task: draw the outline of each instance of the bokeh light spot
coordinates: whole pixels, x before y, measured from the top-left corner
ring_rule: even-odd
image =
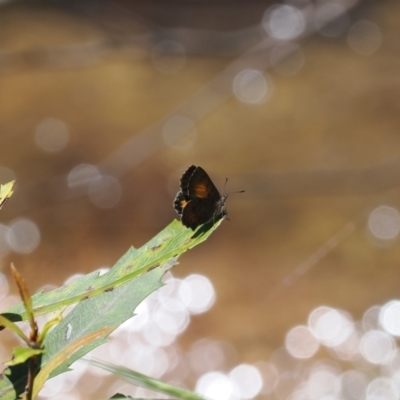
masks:
[[[327,366],[321,366],[317,365],[312,371],[307,382],[307,393],[311,399],[323,399],[328,398],[325,396],[335,396],[339,393],[340,389],[340,377],[338,371],[331,368]]]
[[[377,306],[373,306],[371,307],[365,311],[362,320],[362,326],[365,331],[377,329],[381,326],[380,325],[379,319],[381,307]]]
[[[382,205],[373,210],[369,217],[368,222],[368,227],[373,236],[381,240],[392,240],[397,237],[400,231],[400,215],[397,209],[388,206]]]
[[[155,294],[159,303],[160,307],[161,307],[168,311],[179,311],[185,308],[179,297],[179,291],[182,284],[182,280],[172,277],[172,275],[169,277],[164,277],[163,281],[167,284],[160,288]]]
[[[382,307],[380,312],[379,319],[381,325],[384,330],[394,336],[400,336],[400,301],[394,300],[389,302]]]
[[[112,208],[118,203],[122,196],[122,190],[121,186],[119,182],[115,177],[107,175],[102,175],[96,179],[92,180],[89,185],[88,192],[89,198],[93,204],[100,208]]]
[[[300,36],[305,31],[305,22],[302,13],[295,7],[288,5],[277,5],[279,6],[274,6],[266,11],[263,17],[262,25],[266,32],[275,38],[281,40],[292,40]]]
[[[366,390],[367,388],[368,382],[367,378],[364,373],[356,370],[348,370],[342,374],[341,381],[341,391],[345,399],[353,400],[357,400],[361,399],[365,397]]]
[[[354,361],[359,359],[359,340],[362,335],[362,331],[358,328],[353,330],[353,331],[343,342],[332,348],[332,353],[339,359],[346,361]]]
[[[171,310],[167,311],[160,305],[154,313],[154,321],[157,325],[160,330],[167,333],[177,335],[182,332],[186,329],[189,323],[189,317],[187,311],[183,309],[174,311]]]
[[[213,400],[235,400],[238,398],[234,394],[234,387],[230,379],[224,374],[220,372],[210,372],[203,375],[199,378],[197,382],[195,391],[208,399]]]
[[[176,338],[175,333],[169,333],[162,331],[156,323],[152,321],[146,323],[141,332],[144,339],[147,343],[155,347],[163,347],[168,346],[172,344]]]
[[[310,315],[308,321],[308,326],[315,337],[323,344],[327,346],[337,346],[344,342],[352,333],[354,329],[353,323],[348,315],[332,308],[323,306],[314,310]]]
[[[395,351],[396,347],[395,342],[392,336],[385,332],[378,330],[372,330],[365,333],[361,339],[360,344],[360,351],[363,357],[369,362],[373,364],[378,364],[383,365],[389,363],[395,355]]]
[[[263,386],[260,392],[264,395],[268,395],[273,392],[278,383],[279,379],[279,373],[276,367],[273,363],[264,361],[256,362],[256,365],[261,374],[263,381]]]
[[[380,29],[378,25],[372,22],[364,20],[361,20],[352,25],[349,31],[348,36],[348,43],[352,50],[359,54],[364,55],[370,55],[374,53],[378,50],[381,45],[382,41],[382,34]]]
[[[250,69],[245,69],[236,75],[233,82],[233,91],[236,97],[241,101],[245,103],[253,104],[257,104],[262,102],[268,100],[272,95],[273,88],[271,79],[266,75],[258,70]]]
[[[128,367],[144,374],[159,377],[168,369],[169,363],[168,358],[164,349],[148,345],[143,345],[139,347],[131,348],[128,350],[122,348],[123,354],[120,358],[123,358],[123,362],[124,366]],[[119,362],[117,359],[115,362]]]
[[[189,363],[193,371],[198,375],[203,374],[211,370],[224,370],[232,362],[236,359],[236,353],[233,347],[224,342],[207,339],[201,339],[194,344],[188,353],[188,357]]]
[[[285,342],[285,346],[287,350],[293,357],[303,359],[312,357],[319,349],[319,342],[311,332],[307,326],[296,326],[289,331],[286,336]]]
[[[54,118],[46,118],[40,122],[36,129],[35,134],[35,141],[38,147],[45,151],[55,153],[60,151],[65,148],[68,143],[69,139],[69,131],[68,127],[66,123],[58,119]]]
[[[258,395],[263,385],[263,380],[260,371],[255,367],[251,365],[245,364],[241,364],[236,367],[229,373],[229,377],[235,389],[238,398],[246,400],[247,399],[251,399]]]
[[[84,373],[87,367],[87,364],[78,362],[73,364],[74,368],[67,372],[59,375],[46,381],[44,388],[41,392],[41,396],[47,397],[51,399],[72,400],[78,398],[77,393],[73,394],[72,390],[76,385],[79,379]],[[81,367],[76,367],[81,363]]]
[[[295,392],[297,384],[297,377],[294,372],[293,372],[289,370],[287,371],[283,371],[280,375],[278,382],[274,390],[274,392],[276,396],[273,398],[282,399],[286,399],[290,398],[289,396],[294,392]]]
[[[378,377],[370,382],[367,388],[366,400],[399,400],[399,391],[395,384],[391,379],[384,377]]]
[[[40,242],[41,238],[39,229],[35,223],[30,220],[23,218],[16,220],[10,224],[9,228],[6,234],[7,242],[11,249],[18,253],[22,253],[25,254],[33,252],[36,249]]]
[[[186,307],[191,314],[198,314],[206,312],[211,308],[215,301],[215,291],[211,281],[207,277],[197,274],[192,274],[185,278],[179,288],[179,296]]]

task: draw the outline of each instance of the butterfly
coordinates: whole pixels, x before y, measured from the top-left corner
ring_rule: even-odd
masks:
[[[204,169],[199,166],[191,165],[184,173],[181,178],[180,185],[180,189],[174,201],[174,207],[176,211],[181,217],[181,221],[183,225],[194,230],[199,226],[210,221],[215,217],[225,217],[227,213],[225,206],[225,201],[229,195],[221,196],[219,192]]]

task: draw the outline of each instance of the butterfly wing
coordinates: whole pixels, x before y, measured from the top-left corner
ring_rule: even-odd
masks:
[[[213,217],[217,208],[215,202],[209,199],[205,198],[204,199],[194,198],[189,201],[182,211],[181,220],[183,225],[190,228],[194,230],[199,226],[211,220]]]
[[[185,171],[181,178],[180,182],[180,186],[181,190],[178,192],[176,197],[174,201],[174,208],[179,215],[182,215],[183,210],[186,206],[190,200],[189,193],[189,186],[190,180],[193,174],[197,167],[192,165]]]
[[[183,210],[187,205],[189,201],[190,200],[188,196],[187,196],[181,191],[179,191],[176,196],[175,200],[174,201],[174,208],[179,215],[182,215]]]
[[[219,213],[224,204],[224,200],[206,172],[202,168],[192,165],[183,173],[181,180],[181,188],[176,197],[174,203],[174,207],[178,214],[181,215],[181,220],[184,225],[194,230],[200,225],[205,223],[211,220],[215,214]]]
[[[189,196],[189,189],[190,183],[198,167],[191,165],[183,174],[180,181],[181,192],[187,196]]]
[[[193,172],[188,182],[188,193],[190,200],[195,198],[200,199],[206,199],[212,202],[216,203],[222,198],[219,192],[204,169],[197,167]],[[186,171],[188,172],[193,166]]]

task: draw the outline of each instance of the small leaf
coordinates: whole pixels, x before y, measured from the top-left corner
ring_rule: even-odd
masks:
[[[12,181],[5,184],[0,185],[0,209],[1,209],[13,193],[13,189],[15,184],[15,181]]]
[[[20,328],[13,322],[7,319],[5,316],[1,315],[0,316],[0,326],[6,327],[7,328],[11,330],[16,334],[23,340],[28,344],[29,342],[29,340]]]
[[[65,311],[65,307],[63,307],[63,308],[57,311],[53,317],[46,322],[42,328],[38,338],[38,343],[42,343],[46,336],[49,330],[55,325],[61,322],[63,318],[63,312]]]
[[[12,262],[11,267],[11,271],[15,280],[22,300],[27,314],[28,320],[30,324],[32,332],[34,333],[36,337],[37,331],[37,326],[34,317],[32,304],[32,300],[30,295],[25,281]]]
[[[4,363],[8,366],[12,366],[23,363],[29,359],[30,358],[38,355],[43,353],[45,351],[42,349],[34,349],[27,347],[15,347],[13,350],[13,356],[12,360]]]

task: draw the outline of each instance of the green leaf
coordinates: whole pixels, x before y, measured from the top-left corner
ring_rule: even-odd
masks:
[[[179,399],[184,400],[205,400],[204,398],[193,392],[161,381],[156,379],[154,379],[142,374],[124,367],[120,367],[104,361],[93,359],[84,361],[86,361],[93,365],[108,371],[121,378],[137,386],[139,386],[170,396],[174,396]]]
[[[32,297],[34,313],[38,315],[50,312],[58,309],[90,298],[112,290],[123,284],[132,280],[175,257],[206,240],[214,230],[218,227],[222,219],[214,223],[210,222],[201,226],[194,232],[190,229],[185,228],[181,223],[175,220],[155,237],[139,249],[131,248],[114,266],[108,273],[100,276],[98,270],[74,281],[67,285],[46,293],[42,292],[38,293]],[[16,321],[27,318],[25,310],[21,303],[7,310],[4,314],[9,319]]]
[[[46,337],[43,343],[46,349],[43,359],[44,363],[58,353],[65,346],[71,341],[104,327],[120,325],[128,319],[134,316],[134,311],[139,304],[149,295],[155,290],[163,285],[161,281],[162,276],[176,263],[172,259],[170,263],[166,263],[139,277],[135,280],[127,283],[110,292],[108,292],[84,302],[78,304]],[[67,363],[60,366],[52,375],[53,376],[68,370],[68,366],[74,361],[80,358],[89,351],[105,342],[105,337],[83,348]]]
[[[5,184],[1,184],[0,187],[0,209],[1,209],[13,193],[14,185],[15,185],[15,181],[12,181]]]
[[[46,370],[44,377],[53,377],[68,370],[70,365],[91,350],[104,343],[108,334],[126,320],[132,317],[135,309],[147,296],[162,285],[161,279],[165,272],[175,264],[175,258],[169,262],[162,265],[130,282],[120,286],[114,290],[80,303],[58,324],[46,336],[43,342],[44,353],[41,360],[41,368]],[[21,372],[13,377],[6,376],[0,377],[0,399],[5,400],[15,399],[18,392],[13,390],[14,386],[20,388],[27,372]],[[75,352],[71,352],[71,344],[89,337],[102,329],[106,329],[107,333],[96,337],[89,341],[80,342],[79,348],[72,348]]]
[[[9,319],[2,315],[0,315],[0,326],[5,327],[11,330],[16,334],[23,340],[27,343],[29,342],[29,339],[17,325],[13,322],[9,320]]]
[[[24,393],[27,385],[27,381],[28,373],[30,366],[31,360],[28,360],[24,363],[22,363],[9,367],[0,374],[0,400],[14,400],[18,398],[23,393]]]
[[[108,334],[101,335],[94,340],[86,341],[73,352],[67,350],[72,342],[83,340],[101,329],[113,329],[132,316],[135,309],[142,300],[162,285],[161,279],[165,272],[175,265],[179,255],[204,241],[218,227],[222,220],[218,220],[215,224],[211,222],[199,227],[195,232],[182,226],[178,221],[174,221],[154,238],[139,249],[130,249],[109,272],[101,276],[96,271],[66,286],[47,293],[42,292],[32,297],[35,315],[58,309],[61,307],[79,302],[69,314],[47,334],[43,342],[45,352],[42,356],[40,367],[45,370],[44,379],[53,377],[68,370],[70,365],[91,350],[104,343]],[[24,391],[27,379],[27,369],[25,363],[8,368],[6,373],[0,374],[0,400],[13,400]],[[20,320],[27,317],[21,304],[7,310],[7,318],[11,317]],[[60,355],[70,353],[68,358]],[[63,362],[53,362],[54,358]]]
[[[44,350],[40,349],[34,349],[27,347],[15,347],[13,350],[13,356],[12,360],[4,363],[8,366],[12,366],[26,362],[29,358],[33,358],[32,357],[43,353]]]

